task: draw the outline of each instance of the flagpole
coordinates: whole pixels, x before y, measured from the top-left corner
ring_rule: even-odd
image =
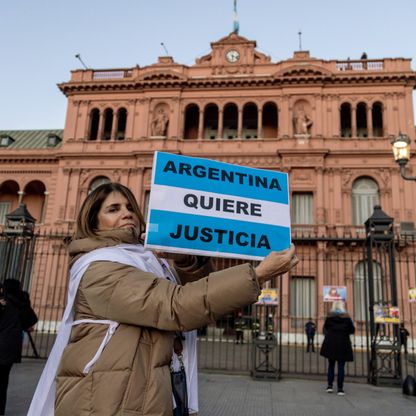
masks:
[[[239,24],[237,10],[237,0],[234,0],[234,7],[233,24],[233,32],[238,35],[239,33]]]

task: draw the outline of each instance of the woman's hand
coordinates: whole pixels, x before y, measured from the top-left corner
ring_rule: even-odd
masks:
[[[295,247],[292,243],[290,248],[286,250],[278,252],[276,251],[271,252],[255,269],[256,275],[260,285],[271,279],[288,271],[298,263],[299,261],[295,254]]]

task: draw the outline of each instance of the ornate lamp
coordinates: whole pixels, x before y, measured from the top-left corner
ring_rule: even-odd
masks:
[[[406,165],[410,159],[410,139],[407,135],[400,133],[397,137],[391,141],[392,147],[393,152],[395,160],[400,166],[400,173],[402,177],[406,180],[416,180],[416,176],[410,176],[406,175],[405,170]]]
[[[27,209],[26,205],[22,202],[16,210],[6,215],[5,234],[11,236],[17,236],[32,237],[34,233],[34,228],[36,220],[32,216]]]

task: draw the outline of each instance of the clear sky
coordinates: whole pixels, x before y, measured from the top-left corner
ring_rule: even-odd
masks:
[[[55,84],[69,80],[71,70],[81,68],[81,63],[74,57],[79,52],[86,65],[94,69],[144,66],[156,62],[158,57],[165,54],[160,42],[164,44],[177,63],[192,65],[196,58],[210,52],[210,43],[232,32],[233,0],[0,0],[0,130],[17,129],[48,129],[65,128],[66,99]],[[313,57],[325,59],[359,59],[364,50],[369,58],[400,57],[413,58],[412,67],[416,69],[416,0],[237,0],[241,35],[256,41],[258,50],[271,56],[273,62],[290,58],[299,47],[298,31],[302,31],[302,49],[309,50]]]

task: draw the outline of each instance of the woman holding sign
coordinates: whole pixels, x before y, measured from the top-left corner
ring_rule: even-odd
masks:
[[[51,415],[62,416],[72,414],[79,416],[94,414],[105,416],[126,414],[133,415],[156,415],[171,416],[176,403],[172,397],[170,367],[177,365],[178,358],[173,354],[175,333],[181,345],[179,352],[175,341],[175,353],[182,353],[187,373],[188,403],[191,413],[198,410],[196,382],[196,357],[194,332],[187,332],[211,323],[223,315],[257,301],[260,285],[278,275],[284,273],[297,263],[293,247],[282,252],[273,252],[262,261],[255,270],[248,263],[217,272],[210,272],[210,262],[193,256],[177,255],[171,269],[167,262],[145,249],[140,236],[144,230],[144,221],[136,200],[129,189],[117,183],[105,183],[88,195],[79,213],[75,236],[69,247],[71,262],[68,302],[57,339],[39,383],[28,416]]]

